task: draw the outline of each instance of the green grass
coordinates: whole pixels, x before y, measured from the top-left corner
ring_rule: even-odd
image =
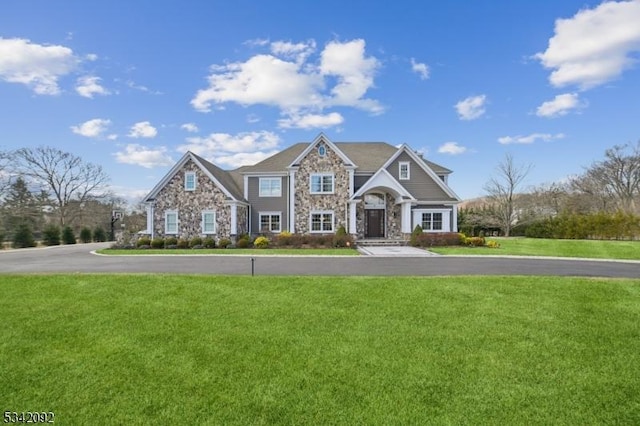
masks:
[[[302,255],[315,256],[319,255],[328,256],[357,256],[361,254],[356,250],[348,248],[312,248],[296,249],[292,248],[258,249],[199,249],[195,250],[191,249],[112,249],[109,248],[105,249],[97,250],[97,253],[111,255],[213,255],[250,255],[254,256],[269,255]]]
[[[54,411],[60,424],[519,424],[640,424],[640,280],[532,277],[436,277],[430,278],[242,277],[147,275],[2,275],[0,282],[2,301],[0,336],[0,402],[4,411]]]
[[[585,240],[566,240],[523,238],[487,238],[487,241],[494,240],[500,242],[500,248],[474,247],[438,247],[431,250],[436,253],[450,255],[517,255],[540,256],[575,257],[588,258],[640,260],[640,241],[607,241]]]

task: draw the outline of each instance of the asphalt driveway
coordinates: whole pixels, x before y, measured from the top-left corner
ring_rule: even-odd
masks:
[[[527,258],[466,257],[433,256],[425,257],[379,257],[375,256],[341,257],[314,257],[308,256],[288,257],[254,256],[253,266],[256,275],[359,275],[404,276],[465,275],[542,275],[640,278],[640,262]],[[0,251],[0,273],[183,273],[241,275],[251,275],[252,257],[248,256],[222,255],[212,256],[203,255],[169,256],[104,256],[92,254],[92,250],[108,247],[108,242],[44,248]]]

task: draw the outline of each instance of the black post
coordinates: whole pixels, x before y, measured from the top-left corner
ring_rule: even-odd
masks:
[[[255,268],[254,266],[255,262],[255,258],[252,257],[251,260],[251,274],[252,278],[254,276]]]

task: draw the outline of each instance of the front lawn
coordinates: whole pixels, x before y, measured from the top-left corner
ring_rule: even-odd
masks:
[[[298,249],[292,248],[246,249],[231,248],[227,249],[114,249],[108,248],[106,249],[97,250],[97,253],[111,255],[213,255],[249,255],[253,256],[276,255],[303,255],[312,256],[316,255],[331,256],[357,256],[360,254],[357,250],[349,248],[302,248]]]
[[[244,277],[145,275],[5,275],[1,277],[0,378],[3,411],[53,411],[61,424],[460,424],[640,424],[640,280],[534,277],[443,277],[421,278],[344,277]]]
[[[512,238],[487,238],[487,241],[494,240],[499,242],[500,248],[476,247],[435,247],[429,250],[439,254],[452,255],[514,255],[572,257],[585,258],[640,260],[640,241],[613,241],[542,239],[514,237]]]

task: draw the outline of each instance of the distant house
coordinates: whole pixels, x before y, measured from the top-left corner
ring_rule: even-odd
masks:
[[[191,152],[186,153],[144,199],[147,207],[147,231],[153,236],[175,236],[185,238],[208,236],[231,239],[240,234],[278,233],[282,232],[330,234],[343,227],[357,239],[376,239],[405,240],[417,224],[426,232],[457,232],[457,204],[461,201],[448,185],[450,170],[422,158],[406,145],[395,147],[383,142],[334,143],[321,133],[310,143],[298,143],[254,165],[226,171]]]

